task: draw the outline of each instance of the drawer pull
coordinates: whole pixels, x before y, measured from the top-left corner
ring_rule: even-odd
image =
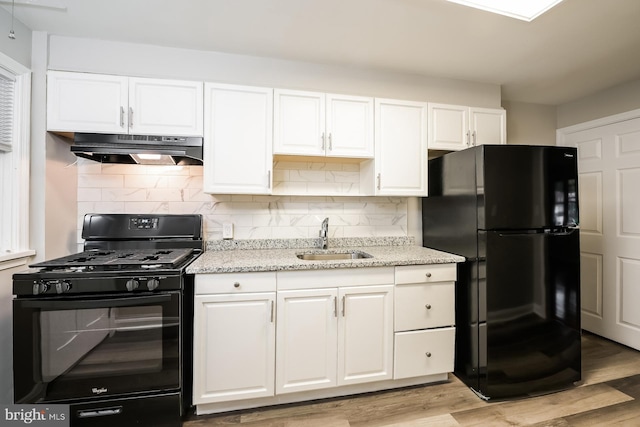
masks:
[[[429,272],[427,272],[426,275],[427,278],[431,278],[432,274]]]
[[[233,286],[236,288],[239,288],[240,287],[240,283],[239,282],[235,282]]]
[[[429,304],[426,304],[425,307],[428,311],[429,310],[433,307]]]
[[[427,352],[425,353],[426,357],[430,358],[431,357],[431,353],[429,352]]]

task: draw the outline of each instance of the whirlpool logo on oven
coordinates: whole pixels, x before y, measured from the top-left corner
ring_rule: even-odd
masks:
[[[97,388],[99,387],[93,387],[91,390],[93,394],[99,395],[107,392],[108,390],[108,389],[103,387]]]
[[[69,405],[33,405],[15,404],[13,405],[1,405],[2,409],[2,416],[0,420],[3,420],[2,426],[22,426],[26,425],[37,426],[42,426],[69,427]]]

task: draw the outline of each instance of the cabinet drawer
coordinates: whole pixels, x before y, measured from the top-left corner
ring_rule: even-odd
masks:
[[[197,274],[195,277],[195,294],[210,294],[233,293],[256,292],[270,292],[276,290],[276,272],[255,272],[253,273],[229,273],[207,274]]]
[[[455,295],[454,282],[441,282],[429,284],[412,284],[395,286],[395,331],[403,331],[445,326],[451,326],[455,324]]]
[[[455,327],[430,330],[395,333],[395,346],[394,379],[398,379],[453,372],[454,366]]]
[[[395,284],[417,283],[447,281],[456,281],[456,264],[433,264],[431,265],[425,265],[403,266],[396,267],[395,272]]]

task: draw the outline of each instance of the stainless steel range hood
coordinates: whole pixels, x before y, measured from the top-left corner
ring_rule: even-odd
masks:
[[[163,136],[143,135],[130,135],[75,133],[71,150],[75,155],[103,163],[113,163],[159,165],[202,165],[202,137]]]

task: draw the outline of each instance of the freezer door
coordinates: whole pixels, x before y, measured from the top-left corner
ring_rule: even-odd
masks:
[[[477,149],[477,159],[478,228],[488,230],[545,228],[567,226],[574,226],[578,224],[578,195],[576,149],[567,147],[502,145],[500,146],[482,146]]]
[[[482,254],[478,270],[479,324],[478,328],[479,392],[489,398],[501,398],[536,394],[568,387],[581,379],[579,234],[578,229],[568,229],[558,232],[481,232],[479,238],[482,243]]]

